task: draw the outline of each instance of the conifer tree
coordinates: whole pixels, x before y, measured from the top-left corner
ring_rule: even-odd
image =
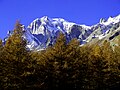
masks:
[[[3,49],[2,40],[0,40],[0,87],[2,90],[2,82],[1,84],[3,76],[2,75],[2,69],[4,65],[2,64],[4,64],[3,61],[3,54],[2,56],[3,52]]]
[[[108,86],[112,89],[120,89],[120,58],[119,60],[120,52],[120,47],[119,46],[115,46],[114,50],[111,56],[112,58],[110,60],[110,64],[109,62],[110,67],[109,65],[110,73],[108,82]]]
[[[27,68],[29,61],[29,55],[26,49],[26,42],[22,36],[23,34],[23,30],[22,25],[18,22],[17,22],[13,33],[7,40],[4,46],[4,53],[3,51],[4,62],[6,63],[6,67],[5,65],[3,72],[4,70],[3,77],[4,75],[3,80],[3,84],[4,82],[3,87],[6,89],[18,89],[24,86],[25,84],[25,83],[22,77],[25,76],[26,72],[27,74],[26,69]]]
[[[107,85],[106,83],[108,79],[109,74],[108,67],[108,62],[105,58],[104,56],[103,58],[103,51],[101,50],[103,50],[100,46],[96,45],[97,46],[93,46],[93,50],[90,55],[90,62],[91,62],[89,70],[90,70],[89,75],[90,76],[89,79],[90,77],[89,83],[90,81],[89,86],[89,88],[94,89],[101,89],[99,90],[103,89],[106,89],[107,88],[106,84]]]
[[[64,53],[66,49],[66,40],[63,34],[61,33],[60,33],[58,38],[57,38],[56,42],[51,49],[50,47],[48,51],[47,51],[45,56],[46,56],[48,61],[47,62],[47,70],[49,71],[48,74],[48,84],[51,89],[56,88],[60,88],[63,80],[63,76],[61,76],[63,67],[64,65],[65,56]]]
[[[78,69],[79,65],[79,42],[75,39],[74,39],[69,43],[67,45],[66,40],[64,34],[60,33],[59,37],[57,38],[56,42],[53,46],[48,48],[48,50],[47,48],[43,54],[42,52],[41,59],[41,60],[45,60],[46,64],[45,63],[46,71],[45,69],[46,73],[46,77],[47,76],[46,80],[45,80],[48,86],[48,88],[53,89],[74,89],[76,88],[76,84],[78,75],[75,75],[79,73],[77,69]]]

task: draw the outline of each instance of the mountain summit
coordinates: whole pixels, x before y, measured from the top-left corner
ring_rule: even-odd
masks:
[[[50,45],[54,44],[56,39],[60,32],[63,32],[61,33],[65,34],[67,41],[68,42],[73,38],[77,38],[80,42],[85,39],[84,38],[83,36],[86,36],[83,34],[88,34],[88,36],[91,32],[91,27],[84,25],[80,25],[70,22],[67,21],[61,18],[50,18],[46,16],[43,16],[45,17],[35,19],[30,25],[26,28],[25,37],[28,41],[29,42],[28,47],[33,50],[36,49],[43,49]]]
[[[68,43],[71,39],[76,38],[78,39],[81,45],[83,45],[89,42],[96,40],[96,41],[103,40],[112,40],[112,39],[120,34],[120,15],[119,15],[115,17],[109,17],[108,20],[106,20],[102,18],[99,23],[96,24],[91,26],[81,25],[75,23],[69,22],[61,18],[50,18],[46,16],[43,16],[45,17],[35,19],[27,28],[23,28],[25,32],[24,35],[24,39],[25,37],[28,42],[28,43],[27,47],[31,50],[39,50],[44,49],[49,46],[54,44],[56,40],[56,39],[60,32],[62,32],[65,36]],[[10,31],[9,33],[8,31],[8,35],[11,35]]]

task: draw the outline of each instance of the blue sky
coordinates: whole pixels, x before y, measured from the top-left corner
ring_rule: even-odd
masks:
[[[16,20],[20,20],[20,22],[26,26],[28,26],[34,19],[39,18],[45,16],[47,16],[51,18],[58,17],[66,19],[67,21],[71,21],[76,23],[79,24],[83,24],[90,25],[95,24],[100,21],[98,20],[103,17],[107,19],[110,16],[115,16],[119,14],[120,14],[120,0],[0,0],[0,38],[2,38],[3,39],[6,35],[8,30],[13,30]]]

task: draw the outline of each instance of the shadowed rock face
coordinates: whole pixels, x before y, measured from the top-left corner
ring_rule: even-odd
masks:
[[[96,38],[96,39],[100,40],[104,38],[105,40],[105,38],[109,40],[113,39],[114,37],[119,35],[120,29],[119,31],[120,25],[120,15],[117,16],[112,18],[108,18],[108,20],[102,19],[100,19],[100,22],[95,25],[89,26],[84,25],[80,25],[70,22],[67,21],[63,19],[59,18],[48,18],[47,16],[41,17],[43,18],[38,18],[31,23],[26,29],[24,26],[24,35],[23,37],[28,40],[28,45],[27,45],[30,50],[39,50],[44,49],[50,45],[53,45],[55,43],[56,39],[60,32],[61,32],[66,35],[65,36],[67,40],[68,43],[71,39],[76,38],[79,40],[80,44],[85,44],[91,41]],[[11,35],[11,32],[8,32],[8,35]]]

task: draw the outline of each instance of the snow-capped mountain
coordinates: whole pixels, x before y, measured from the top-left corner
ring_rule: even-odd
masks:
[[[83,45],[94,40],[94,39],[101,40],[101,39],[112,40],[114,37],[119,35],[120,33],[120,15],[117,16],[112,18],[113,17],[109,17],[108,20],[106,20],[102,18],[99,23],[96,24],[91,26],[81,25],[75,23],[69,22],[61,18],[50,18],[46,16],[43,16],[45,17],[35,19],[27,28],[23,28],[25,29],[25,33],[24,36],[27,40],[28,41],[28,45],[26,46],[32,50],[40,50],[45,48],[49,46],[54,44],[57,37],[60,32],[62,32],[66,37],[68,43],[71,39],[76,38],[78,39],[81,45]]]
[[[91,32],[91,28],[90,26],[82,25],[78,25],[74,23],[70,22],[67,21],[61,18],[53,18],[53,19],[46,16],[45,16],[41,18],[38,18],[31,23],[26,29],[26,31],[25,36],[29,43],[28,46],[31,49],[43,49],[50,45],[54,44],[57,37],[60,32],[63,32],[61,33],[65,34],[66,38],[68,42],[73,38],[77,38],[81,43],[88,35],[90,35],[92,31]]]

